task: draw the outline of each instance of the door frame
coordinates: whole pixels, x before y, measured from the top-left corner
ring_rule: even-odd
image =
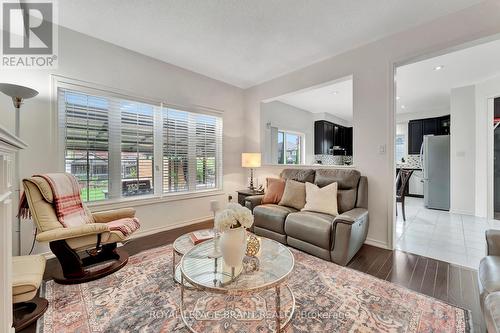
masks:
[[[387,149],[388,155],[388,162],[391,168],[392,182],[392,192],[388,196],[390,201],[388,204],[389,225],[387,230],[388,234],[388,248],[394,249],[397,241],[396,236],[397,217],[396,214],[397,207],[396,198],[396,186],[395,182],[396,172],[395,147],[396,129],[397,124],[396,120],[397,108],[397,83],[396,76],[398,68],[429,59],[469,48],[500,39],[500,34],[494,34],[494,35],[474,40],[445,48],[428,53],[418,54],[404,58],[395,60],[390,62],[390,84],[392,87],[389,94],[389,99],[392,110],[389,115],[389,129],[388,133],[389,137],[388,142],[390,146]],[[493,214],[493,186],[492,182],[493,178],[493,127],[488,126],[488,135],[487,142],[488,146],[487,177],[487,192],[487,215]],[[493,113],[493,109],[488,107],[488,119],[492,121]],[[491,96],[487,99],[493,99],[500,96],[500,91],[498,95]]]
[[[499,93],[486,97],[487,109],[487,119],[488,123],[487,138],[487,200],[487,219],[494,219],[494,128],[491,123],[494,117],[494,99],[500,97],[500,88]]]

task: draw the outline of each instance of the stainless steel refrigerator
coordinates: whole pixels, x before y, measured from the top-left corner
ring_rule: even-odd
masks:
[[[431,135],[425,135],[423,141],[421,152],[421,161],[423,173],[424,204],[426,208],[445,210],[449,210],[450,206],[450,135],[441,135],[437,136]]]

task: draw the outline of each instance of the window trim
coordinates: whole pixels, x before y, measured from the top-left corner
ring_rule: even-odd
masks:
[[[305,133],[304,133],[297,131],[282,129],[278,128],[278,134],[283,131],[284,135],[284,145],[283,143],[284,152],[285,154],[286,148],[286,133],[291,134],[298,135],[300,138],[300,149],[299,153],[301,154],[300,157],[300,163],[296,164],[290,164],[285,162],[285,155],[284,158],[284,163],[280,163],[276,162],[277,165],[289,166],[300,165],[305,165],[305,157],[306,153],[305,148],[306,147],[305,143],[306,137]]]
[[[163,98],[143,97],[131,92],[98,84],[53,74],[51,74],[51,112],[53,128],[51,142],[56,151],[58,162],[57,168],[60,173],[65,171],[65,145],[64,136],[60,130],[58,100],[58,89],[68,89],[87,94],[105,97],[118,98],[157,106],[161,110],[165,108],[171,108],[192,113],[213,116],[221,118],[221,133],[220,166],[217,171],[216,188],[173,193],[162,193],[162,166],[163,158],[162,145],[154,145],[154,180],[155,186],[153,195],[124,197],[96,201],[86,202],[89,207],[121,207],[123,202],[124,207],[131,206],[139,206],[157,202],[164,202],[223,194],[224,184],[224,147],[223,143],[224,129],[224,110],[194,104],[188,105],[167,101]],[[163,144],[162,126],[154,126],[154,140],[161,139]],[[159,111],[159,118],[154,113],[154,122],[163,118]]]

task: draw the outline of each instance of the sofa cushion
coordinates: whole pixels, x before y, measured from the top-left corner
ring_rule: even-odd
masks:
[[[484,302],[484,298],[490,293],[500,291],[500,279],[498,278],[500,275],[500,256],[485,256],[481,261],[479,267],[478,273],[478,277],[481,289],[481,302]]]
[[[285,169],[281,172],[280,177],[286,180],[288,180],[288,179],[297,181],[305,183],[305,182],[309,182],[313,183],[315,179],[315,170],[311,169]]]
[[[277,205],[273,204],[266,204],[264,205],[260,205],[254,208],[254,226],[266,229],[279,233],[284,234],[284,226],[285,220],[289,213],[297,212],[297,210],[290,207]]]
[[[290,213],[285,222],[285,233],[289,236],[312,244],[325,249],[330,249],[331,245],[331,232],[334,216],[328,214],[302,211],[304,212]]]
[[[360,176],[360,172],[356,170],[352,169],[316,169],[315,181],[314,183],[320,187],[323,187],[337,181],[339,190],[355,189],[358,185]]]
[[[305,206],[306,200],[305,183],[300,182],[292,180],[287,180],[286,183],[283,195],[279,203],[280,206],[285,206],[294,208],[298,210],[302,209]]]
[[[338,190],[337,201],[339,214],[350,210],[354,208],[356,204],[358,184],[361,176],[359,171],[351,169],[317,169],[315,177],[315,184],[322,188],[334,182],[338,182]]]
[[[306,203],[302,211],[309,211],[323,213],[333,215],[335,216],[338,215],[337,200],[337,183],[333,183],[321,188],[314,184],[308,182],[305,183],[306,187]]]
[[[267,178],[266,183],[267,181],[267,188],[265,193],[262,199],[262,204],[278,204],[281,200],[285,187],[285,180],[280,178]]]

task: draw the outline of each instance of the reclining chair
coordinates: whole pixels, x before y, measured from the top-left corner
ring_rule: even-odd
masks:
[[[129,208],[100,212],[91,214],[95,222],[66,228],[59,222],[53,205],[54,197],[50,185],[44,178],[38,177],[23,179],[23,185],[31,214],[39,232],[36,237],[37,242],[48,242],[51,250],[57,258],[63,272],[56,272],[53,277],[54,281],[61,284],[76,284],[95,280],[110,274],[124,267],[128,260],[128,253],[122,248],[117,248],[117,242],[122,242],[128,239],[121,231],[111,230],[106,223],[123,218],[133,218],[136,210]],[[89,267],[113,260],[114,261],[93,268]]]

